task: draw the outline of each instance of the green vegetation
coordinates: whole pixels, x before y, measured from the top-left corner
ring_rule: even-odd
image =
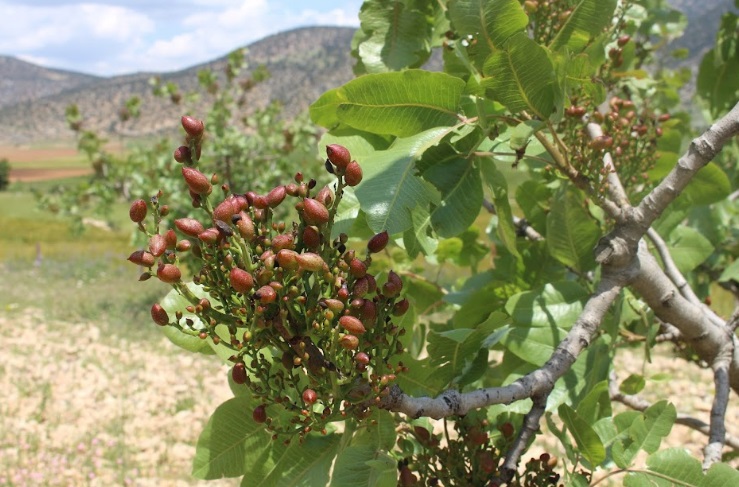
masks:
[[[244,52],[232,53],[225,73],[202,72],[198,79],[214,105],[206,117],[183,116],[184,144],[162,141],[119,158],[103,148],[101,136],[85,128],[83,114],[71,106],[66,116],[95,172],[83,185],[51,191],[42,200],[46,206],[81,221],[90,210],[110,216],[123,197],[133,201],[127,214],[139,230],[127,271],[117,263],[98,267],[90,255],[119,248],[103,234],[88,232],[83,245],[47,220],[45,238],[86,254],[44,276],[22,257],[7,269],[27,282],[37,277],[68,285],[83,281],[96,291],[78,302],[71,294],[39,294],[39,300],[68,299],[72,312],[107,320],[117,314],[137,322],[146,314],[180,348],[227,364],[233,395],[214,410],[197,444],[192,473],[197,479],[243,478],[242,485],[413,486],[594,485],[611,476],[625,485],[735,485],[739,478],[721,449],[738,445],[724,433],[727,399],[739,386],[735,331],[739,316],[727,305],[711,307],[716,287],[739,299],[739,211],[737,207],[739,107],[732,68],[737,63],[736,14],[726,14],[714,48],[698,73],[698,101],[709,123],[696,122],[680,106],[680,89],[690,73],[654,68],[656,49],[681,33],[686,21],[663,0],[606,1],[500,0],[398,1],[366,0],[359,14],[361,25],[353,44],[357,78],[324,93],[310,108],[311,120],[325,128],[318,145],[323,165],[313,157],[318,132],[303,119],[285,123],[275,105],[241,118],[240,95],[266,76],[261,70],[242,80]],[[649,363],[656,346],[669,341],[689,368],[709,363],[715,379],[694,395],[713,395],[710,435],[700,461],[684,451],[664,447],[685,406],[683,396],[668,402],[662,394],[645,401],[640,393],[664,371]],[[29,249],[34,236],[22,234],[27,215],[7,218],[9,247]],[[154,82],[155,90],[176,104],[188,99],[175,84]],[[420,70],[435,48],[442,50],[442,72]],[[620,361],[638,348],[644,356],[625,376]],[[131,276],[135,289],[104,281],[108,273]],[[6,290],[11,300],[27,304],[30,287]],[[125,115],[136,116],[138,103],[130,102]],[[545,450],[526,462],[531,447]],[[186,408],[188,397],[170,407]]]
[[[9,185],[10,179],[9,180],[10,168],[10,163],[5,157],[0,160],[0,191],[6,190]]]

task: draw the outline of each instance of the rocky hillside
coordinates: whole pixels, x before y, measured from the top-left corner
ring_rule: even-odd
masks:
[[[44,68],[12,57],[0,56],[0,109],[6,106],[58,94],[64,91],[76,88],[101,80],[99,77],[68,71]]]
[[[85,127],[133,137],[165,132],[176,129],[184,108],[153,96],[149,82],[154,73],[139,73],[130,75],[101,78],[90,77],[89,81],[72,84],[53,93],[28,99],[12,105],[0,105],[0,125],[7,128],[0,135],[0,144],[24,144],[42,141],[61,141],[73,138],[73,133],[66,127],[64,111],[69,104],[76,103],[84,117]],[[272,76],[265,82],[260,84],[249,92],[247,106],[263,106],[271,100],[280,100],[285,104],[287,115],[294,115],[304,109],[322,93],[328,89],[342,84],[353,78],[350,45],[354,30],[350,28],[328,27],[311,27],[284,32],[256,42],[248,47],[247,61],[251,69],[264,63]],[[160,74],[163,82],[174,82],[181,86],[183,93],[198,89],[197,72],[204,68],[211,68],[220,73],[226,67],[226,57],[211,62],[195,66],[179,72]],[[126,100],[136,94],[142,99],[141,118],[121,126],[117,115]],[[53,70],[36,67],[46,78]],[[0,63],[0,80],[6,75]]]
[[[85,117],[85,126],[108,133],[134,137],[176,130],[179,117],[185,109],[153,96],[149,83],[152,73],[143,73],[105,78],[43,68],[12,58],[0,57],[0,124],[6,129],[0,132],[0,144],[26,144],[35,142],[72,140],[73,134],[65,124],[64,111],[69,104],[76,103]],[[349,54],[353,29],[333,27],[309,27],[277,34],[254,43],[248,47],[247,61],[252,69],[263,63],[271,73],[271,78],[250,91],[247,106],[263,106],[272,99],[284,102],[288,116],[300,112],[327,89],[341,85],[351,79],[353,60]],[[665,55],[676,48],[689,48],[689,58],[681,60],[666,60],[670,66],[684,65],[696,68],[704,52],[713,43],[721,14],[733,8],[734,0],[670,0],[671,4],[685,13],[689,21],[685,35],[666,48]],[[197,72],[206,67],[222,72],[226,64],[225,57],[178,72],[161,74],[162,81],[174,81],[186,92],[198,89]],[[143,100],[142,118],[121,125],[117,115],[124,102],[134,94]],[[194,115],[205,115],[206,99],[192,111]]]

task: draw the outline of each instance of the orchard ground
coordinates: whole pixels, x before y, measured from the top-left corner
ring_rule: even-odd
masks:
[[[236,479],[199,483],[188,476],[198,436],[213,410],[231,395],[226,379],[229,370],[214,357],[195,355],[178,350],[159,333],[149,316],[150,305],[166,293],[169,288],[153,280],[143,283],[136,282],[139,270],[124,260],[131,250],[130,226],[126,226],[127,205],[121,203],[112,219],[121,223],[117,232],[91,228],[78,236],[58,217],[37,210],[29,188],[52,184],[47,180],[58,176],[51,161],[70,160],[69,152],[27,155],[26,164],[41,174],[41,180],[14,183],[8,192],[0,193],[0,305],[0,332],[3,337],[0,349],[0,465],[0,485],[18,486],[117,485],[158,486],[203,485],[224,486],[239,485]],[[679,411],[708,421],[713,388],[711,371],[686,364],[673,356],[670,345],[661,345],[654,354],[652,364],[642,371],[643,355],[639,349],[619,354],[621,380],[629,373],[668,374],[670,379],[648,381],[644,396],[652,400],[665,394],[680,407]],[[676,424],[667,445],[687,448],[699,458],[706,437]],[[729,433],[739,434],[739,407],[733,399],[726,420]],[[71,161],[66,168],[85,170],[84,165]],[[608,485],[620,485],[623,477],[615,476]],[[541,445],[556,454],[557,445]],[[543,450],[537,446],[523,460]]]

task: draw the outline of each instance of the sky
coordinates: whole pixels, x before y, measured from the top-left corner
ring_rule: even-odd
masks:
[[[64,69],[105,76],[145,71],[163,72],[181,69],[222,56],[234,49],[278,32],[301,26],[358,26],[358,12],[363,0],[177,0],[167,1],[145,0],[90,0],[86,2],[67,0],[16,1],[0,0],[0,17],[3,21],[0,31],[0,55],[7,55],[47,67]]]

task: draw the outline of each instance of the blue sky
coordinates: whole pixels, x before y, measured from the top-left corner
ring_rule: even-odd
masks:
[[[362,0],[179,0],[167,1],[145,0],[90,0],[83,2],[67,0],[17,1],[0,0],[0,19],[4,20],[0,34],[0,55],[8,55],[49,67],[66,69],[105,76],[143,71],[170,71],[184,68],[225,54],[233,49],[277,32],[300,26],[317,25],[358,26],[357,16]]]

